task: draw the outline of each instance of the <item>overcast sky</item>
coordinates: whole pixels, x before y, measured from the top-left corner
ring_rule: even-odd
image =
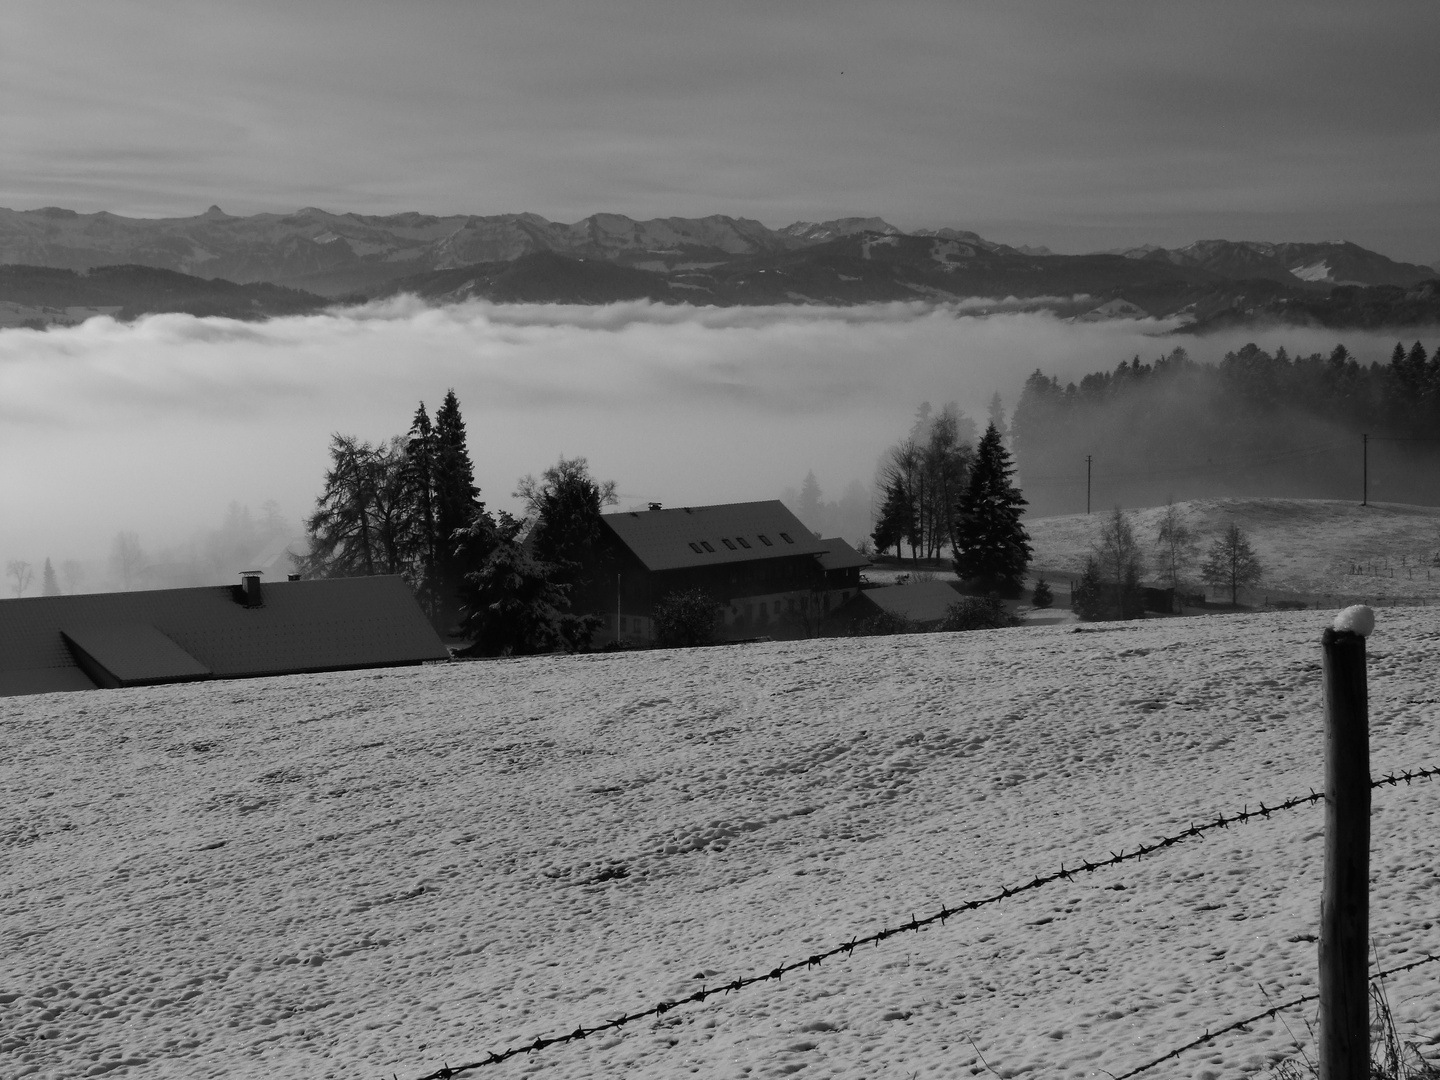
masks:
[[[904,228],[938,224],[972,228],[996,240],[1080,251],[1144,242],[1178,245],[1195,239],[1352,240],[1402,259],[1440,259],[1440,7],[1438,0],[1279,0],[974,2],[970,0],[707,0],[222,0],[5,0],[0,19],[0,205],[21,209],[50,205],[144,216],[189,216],[214,203],[235,214],[318,206],[337,211],[534,212],[563,221],[606,210],[642,217],[726,213],[780,225],[852,214],[879,215]]]

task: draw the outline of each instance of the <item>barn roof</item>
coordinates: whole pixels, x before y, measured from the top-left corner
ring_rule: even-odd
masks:
[[[42,597],[0,600],[0,696],[211,678],[228,678],[408,664],[445,659],[449,655],[401,577],[391,576],[262,583],[260,606],[247,607],[230,586]]]
[[[918,624],[936,623],[946,619],[949,607],[960,600],[961,596],[950,582],[941,580],[901,584],[865,590],[862,595],[885,611]]]
[[[855,568],[861,568],[871,565],[871,560],[862,555],[841,538],[826,538],[819,541],[826,549],[821,556],[821,563],[824,569],[828,571]]]
[[[603,514],[601,520],[628,549],[651,571],[720,565],[799,555],[819,555],[825,552],[827,542],[819,541],[780,500]]]

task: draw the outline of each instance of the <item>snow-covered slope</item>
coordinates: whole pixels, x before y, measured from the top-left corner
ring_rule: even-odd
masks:
[[[1175,504],[1197,540],[1196,556],[1182,577],[1197,582],[1206,549],[1234,522],[1245,532],[1265,572],[1255,594],[1296,595],[1328,599],[1355,598],[1384,603],[1440,602],[1440,508],[1393,503],[1372,503],[1369,507],[1346,501],[1267,498],[1197,499]],[[1067,575],[1080,573],[1108,511],[1025,520],[1035,551],[1034,569]],[[1159,559],[1156,539],[1164,506],[1129,510],[1135,535],[1149,561],[1150,577],[1158,576]]]
[[[1118,624],[1077,633],[1056,628],[496,662],[0,700],[0,1073],[7,1077],[415,1077],[771,968],[861,935],[1176,831],[1201,818],[1306,792],[1323,777],[1318,637],[1327,617],[1315,612]],[[473,1074],[569,1077],[955,1077],[984,1073],[971,1040],[999,1075],[1074,1078],[1118,1074],[1220,1025],[1314,988],[1323,809],[1307,807],[971,912],[814,969]],[[1375,792],[1372,932],[1380,961],[1394,964],[1440,948],[1440,783]],[[1373,771],[1440,762],[1440,611],[1384,611],[1370,643]],[[1226,1078],[1247,1075],[1293,1050],[1307,1014],[1301,1010],[1185,1055],[1151,1076]],[[1404,1028],[1440,1037],[1440,964],[1393,978],[1389,997]]]

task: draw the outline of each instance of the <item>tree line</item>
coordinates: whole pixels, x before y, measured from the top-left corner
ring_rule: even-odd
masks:
[[[1142,538],[1137,536],[1131,516],[1118,506],[1101,520],[1081,575],[1072,586],[1072,609],[1085,620],[1142,618],[1146,607],[1141,581],[1150,564]],[[1239,591],[1258,582],[1264,570],[1244,530],[1233,521],[1222,535],[1212,541],[1201,559],[1199,539],[1177,505],[1167,504],[1157,523],[1153,541],[1157,576],[1171,591],[1182,595],[1194,570],[1205,584],[1230,591],[1231,606],[1238,606]]]
[[[1062,386],[1058,379],[1037,369],[1027,380],[1011,421],[1018,472],[1045,512],[1071,512],[1083,498],[1088,456],[1104,503],[1155,504],[1169,497],[1189,498],[1223,494],[1278,494],[1321,498],[1350,497],[1361,489],[1361,433],[1385,442],[1385,457],[1371,477],[1383,499],[1420,502],[1440,499],[1440,481],[1433,466],[1440,460],[1440,344],[1431,352],[1419,340],[1408,346],[1397,342],[1388,363],[1361,364],[1342,343],[1326,353],[1291,356],[1283,346],[1270,353],[1252,343],[1228,353],[1216,364],[1197,363],[1180,347],[1148,364],[1136,358]]]
[[[402,575],[438,629],[467,638],[472,655],[525,654],[586,648],[603,619],[574,611],[599,536],[601,507],[615,502],[614,483],[593,480],[585,458],[561,459],[538,478],[522,476],[514,494],[525,501],[526,513],[518,519],[504,510],[492,514],[481,499],[458,400],[450,389],[432,420],[421,401],[407,433],[373,445],[352,435],[333,434],[322,492],[305,524],[310,551],[295,560],[301,575],[320,578],[388,574]]]
[[[1004,411],[998,394],[991,400],[990,421],[983,436],[974,445],[975,426],[952,402],[934,414],[928,403],[922,404],[909,435],[887,451],[882,459],[878,484],[885,494],[871,538],[880,553],[893,547],[899,557],[908,544],[912,558],[936,559],[948,549],[956,573],[973,591],[1018,597],[1033,550],[1021,520],[1027,501],[1012,481],[1014,470],[1004,442]]]

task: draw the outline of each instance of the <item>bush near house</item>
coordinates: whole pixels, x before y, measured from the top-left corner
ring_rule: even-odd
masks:
[[[670,648],[698,647],[716,644],[718,637],[718,602],[701,588],[687,591],[668,593],[655,604],[652,613],[652,623],[655,643],[658,647]]]

